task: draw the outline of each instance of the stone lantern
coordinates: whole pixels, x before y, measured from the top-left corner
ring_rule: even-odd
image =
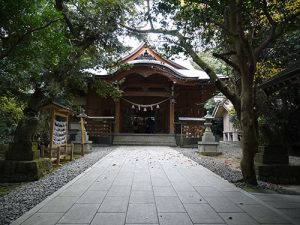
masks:
[[[80,109],[80,112],[78,116],[76,116],[80,119],[77,133],[75,139],[76,140],[72,142],[74,145],[74,152],[80,152],[82,156],[83,156],[85,152],[89,152],[92,151],[92,141],[89,141],[89,137],[84,126],[85,120],[88,117],[85,113],[83,109]]]
[[[221,152],[218,152],[218,142],[215,141],[215,137],[212,132],[211,128],[212,124],[212,120],[214,117],[207,112],[207,115],[204,117],[205,121],[204,125],[205,127],[205,131],[202,137],[202,141],[199,141],[198,144],[198,148],[201,154],[203,155],[214,156],[222,154]]]

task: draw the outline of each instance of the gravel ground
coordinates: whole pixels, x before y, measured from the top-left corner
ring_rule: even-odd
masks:
[[[4,225],[8,224],[19,217],[49,196],[70,181],[83,172],[88,168],[94,164],[109,153],[115,148],[112,147],[100,147],[95,149],[92,153],[86,155],[82,158],[65,164],[61,167],[53,172],[47,175],[38,181],[32,182],[27,183],[17,188],[8,194],[0,197],[0,224]]]
[[[203,166],[225,179],[239,187],[244,188],[242,189],[258,192],[269,192],[285,194],[295,194],[295,192],[284,189],[280,185],[259,181],[258,182],[258,186],[251,187],[242,182],[242,174],[240,169],[234,169],[226,163],[226,159],[235,159],[232,161],[240,161],[242,155],[240,146],[235,145],[226,145],[222,144],[224,145],[220,145],[220,151],[222,151],[222,156],[213,157],[203,156],[198,153],[198,149],[192,148],[194,149],[188,148],[173,148]],[[299,157],[293,157],[293,164],[299,163]]]
[[[198,149],[192,148],[175,148],[175,149],[194,161],[205,167],[230,182],[237,182],[237,181],[242,179],[242,175],[240,171],[231,169],[230,167],[221,162],[215,161],[214,157],[202,156],[198,153]],[[227,152],[223,152],[223,156],[225,156]]]

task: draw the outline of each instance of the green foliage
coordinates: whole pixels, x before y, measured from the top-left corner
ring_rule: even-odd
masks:
[[[234,108],[232,107],[229,111],[229,119],[231,123],[232,123],[234,128],[239,129],[240,129],[240,123],[236,112]]]
[[[276,131],[281,134],[286,144],[290,145],[294,143],[299,143],[300,131],[300,92],[299,87],[291,86],[283,89],[268,97],[268,99],[264,105],[262,109],[262,113],[259,119],[259,123],[265,123],[269,125],[271,129]]]
[[[0,16],[0,80],[0,96],[9,96],[27,101],[36,88],[40,89],[47,100],[67,99],[71,101],[74,93],[79,90],[86,91],[90,75],[84,72],[85,69],[94,67],[109,68],[114,65],[126,48],[119,42],[119,36],[123,34],[123,30],[119,25],[126,17],[126,13],[132,10],[131,1],[103,0],[98,1],[94,0],[90,1],[80,0],[72,1],[50,0],[32,1],[26,0],[6,1],[0,0],[1,11]],[[102,84],[103,92],[109,93],[108,89],[111,85],[106,86]]]
[[[213,52],[210,50],[211,51],[206,51],[200,52],[198,53],[199,57],[203,59],[207,64],[211,65],[212,69],[216,72],[216,74],[224,75],[222,76],[228,75],[229,69],[224,62],[219,59],[218,59],[213,56]],[[193,63],[193,64],[197,69],[201,69],[197,64]]]
[[[297,28],[296,30],[293,29],[286,32],[277,42],[272,44],[270,47],[265,50],[263,55],[257,64],[257,70],[256,75],[257,73],[256,81],[259,83],[275,75],[290,66],[300,61],[300,46],[299,42],[300,36],[300,32]]]
[[[21,118],[23,114],[22,111],[24,107],[24,103],[17,102],[15,99],[11,98],[4,97],[0,97],[0,116],[1,120],[5,120],[7,124],[12,125],[12,124],[16,124]]]
[[[214,97],[210,99],[204,104],[204,108],[205,108],[207,112],[208,110],[211,115],[214,109],[218,104],[220,102],[215,101]]]
[[[24,103],[21,103],[12,98],[4,97],[0,97],[0,144],[9,142],[12,134],[13,134],[15,128],[19,120],[22,118],[23,114],[22,110],[24,109]]]
[[[74,96],[87,90],[90,74],[86,73],[87,69],[98,67],[107,69],[113,66],[125,49],[119,39],[124,33],[123,29],[120,25],[125,21],[132,8],[132,1],[128,0],[76,0],[72,1],[58,0],[24,0],[8,1],[0,0],[0,96],[13,98],[19,101],[26,101],[23,118],[19,122],[14,137],[14,141],[10,146],[8,158],[28,159],[24,152],[31,148],[31,143],[39,128],[37,121],[33,119],[38,117],[42,107],[53,100],[68,105],[73,105]],[[115,86],[102,84],[98,86],[98,91],[104,96],[110,96],[117,92]]]
[[[1,20],[0,18],[1,36],[0,72],[1,86],[0,84],[1,95],[10,95],[18,98],[22,98],[31,90],[42,85],[43,81],[43,75],[46,71],[53,70],[62,59],[66,58],[70,47],[61,29],[63,27],[61,15],[54,8],[53,3],[46,1],[1,1]]]
[[[283,37],[278,40],[267,52],[266,58],[272,59],[274,63],[275,63],[282,68],[286,68],[300,61],[300,42],[299,44],[300,36],[300,30],[296,29],[291,31],[284,34]]]
[[[115,99],[121,96],[122,95],[122,91],[119,88],[118,83],[114,83],[108,82],[102,80],[98,80],[94,79],[92,83],[92,88],[95,88],[97,94],[98,94],[103,97],[110,97],[114,99]]]
[[[260,81],[265,80],[272,77],[273,76],[278,73],[282,71],[283,69],[280,67],[279,67],[277,63],[266,59],[264,59],[257,63],[257,70],[256,74],[257,74],[256,80]]]

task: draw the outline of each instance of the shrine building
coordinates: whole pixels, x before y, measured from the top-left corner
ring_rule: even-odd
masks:
[[[118,136],[161,136],[170,136],[177,137],[177,145],[179,139],[183,140],[189,138],[197,140],[201,139],[203,128],[203,117],[206,113],[203,107],[205,102],[214,95],[216,91],[215,87],[210,81],[208,76],[204,71],[193,69],[189,69],[172,61],[162,57],[145,43],[144,43],[123,59],[122,63],[130,65],[128,67],[122,68],[112,74],[100,75],[95,75],[97,79],[102,79],[109,82],[120,82],[120,88],[122,91],[122,96],[114,100],[110,98],[103,98],[98,95],[94,89],[90,88],[85,97],[84,104],[85,112],[88,116],[86,129],[90,139],[95,143],[101,144],[105,138],[109,138],[109,142],[114,143]]]

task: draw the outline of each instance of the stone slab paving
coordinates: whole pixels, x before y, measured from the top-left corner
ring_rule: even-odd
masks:
[[[128,147],[121,146],[98,162],[79,176],[11,224],[16,225],[45,225],[66,224],[119,225],[202,225],[208,224],[251,225],[268,225],[275,224],[280,225],[297,224],[297,220],[290,219],[289,215],[294,218],[298,218],[299,213],[294,207],[300,204],[298,200],[284,202],[276,195],[269,197],[270,202],[275,199],[282,203],[275,209],[265,204],[262,200],[266,200],[266,196],[253,196],[236,187],[205,168],[192,161],[170,147]],[[276,209],[294,209],[287,213]]]
[[[290,195],[278,194],[258,193],[254,193],[253,195],[257,198],[263,201],[272,207],[275,208],[291,218],[299,224],[300,224],[300,195]]]

